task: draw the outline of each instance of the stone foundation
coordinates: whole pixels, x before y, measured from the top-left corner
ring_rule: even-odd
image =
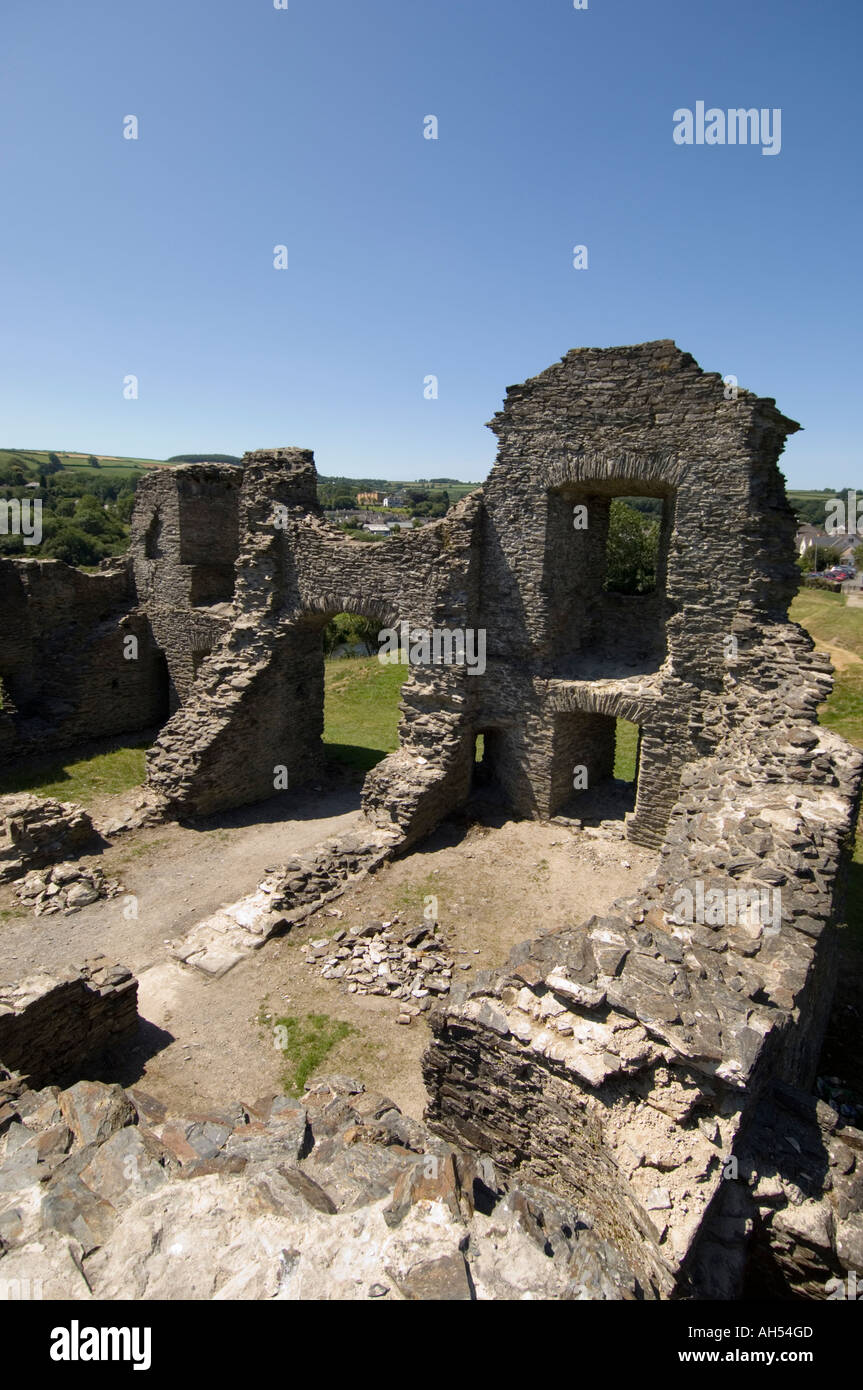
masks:
[[[25,1074],[34,1088],[73,1079],[87,1063],[134,1036],[138,1026],[137,1001],[137,982],[126,968],[98,957],[77,969],[71,967],[58,973],[36,975],[15,986],[0,984],[0,1065]]]

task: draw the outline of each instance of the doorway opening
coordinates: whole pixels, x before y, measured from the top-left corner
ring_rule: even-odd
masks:
[[[577,710],[555,716],[551,798],[552,813],[562,813],[587,823],[597,823],[603,820],[621,820],[635,809],[638,779],[641,730],[636,723],[607,714]]]

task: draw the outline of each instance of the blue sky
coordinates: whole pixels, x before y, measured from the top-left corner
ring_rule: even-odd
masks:
[[[286,12],[267,0],[4,0],[0,51],[2,334],[0,338],[0,444],[152,457],[294,444],[315,449],[319,472],[354,476],[483,478],[496,445],[485,425],[510,384],[541,371],[570,348],[672,337],[707,369],[732,374],[805,426],[788,444],[783,465],[793,486],[859,485],[856,403],[860,393],[861,194],[859,176],[860,0],[750,0],[738,7],[693,0],[593,0],[580,12],[567,0],[290,0]],[[673,111],[701,100],[714,107],[782,108],[782,153],[769,158],[756,146],[677,146],[672,139]],[[572,269],[573,245],[588,245],[589,269]],[[139,140],[123,139],[123,116],[139,117]],[[288,245],[288,270],[273,269],[274,245]],[[139,399],[123,399],[123,377],[139,377]],[[438,117],[439,140],[423,139],[423,118]],[[439,377],[439,399],[423,398],[428,373]]]

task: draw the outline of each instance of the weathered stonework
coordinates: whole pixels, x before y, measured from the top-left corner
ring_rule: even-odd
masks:
[[[8,598],[2,609],[25,637],[0,644],[0,673],[13,707],[0,718],[0,751],[27,751],[37,730],[43,747],[158,721],[169,706],[174,711],[149,758],[149,782],[178,814],[202,814],[272,795],[278,766],[294,788],[315,774],[320,764],[323,673],[320,632],[330,615],[347,608],[391,627],[469,629],[487,634],[487,668],[481,676],[456,665],[406,667],[400,749],[369,774],[364,799],[369,816],[415,840],[464,799],[472,786],[475,736],[486,737],[486,769],[519,814],[552,816],[571,795],[574,763],[601,777],[611,766],[615,717],[624,715],[640,725],[638,797],[627,832],[639,842],[659,847],[685,764],[713,748],[720,733],[709,700],[730,679],[729,638],[745,645],[765,623],[783,619],[796,578],[791,547],[793,523],[775,461],[792,422],[746,391],[727,401],[720,381],[667,341],[630,348],[573,351],[542,375],[513,390],[492,425],[501,443],[489,481],[436,523],[372,547],[328,529],[317,506],[314,462],[308,450],[282,449],[248,454],[242,469],[213,463],[152,471],[139,486],[128,560],[102,575],[84,576],[55,562],[7,561],[0,566]],[[629,598],[605,592],[603,559],[610,497],[636,493],[663,500],[660,582],[653,594]],[[123,637],[139,637],[138,657],[125,659]],[[577,507],[586,508],[587,528],[572,525]],[[62,674],[63,708],[52,693]]]
[[[138,1027],[137,982],[127,969],[101,957],[53,974],[38,974],[16,985],[0,984],[0,1066],[25,1074],[34,1088],[65,1081],[80,1074],[81,1068],[107,1050],[127,1043]]]
[[[168,708],[164,660],[152,636],[146,613],[138,607],[128,560],[106,561],[98,573],[89,574],[55,560],[0,560],[0,680],[4,696],[0,710],[0,764],[10,764],[29,754],[42,754],[92,739],[156,726],[167,716]],[[124,638],[134,637],[138,645],[137,660],[126,659]]]
[[[397,1109],[393,1102],[344,1076],[318,1081],[299,1099],[283,1095],[237,1102],[191,1116],[169,1113],[163,1103],[140,1091],[89,1082],[32,1091],[0,1068],[0,1298],[76,1299],[355,1300],[426,1301],[635,1299],[643,1292],[617,1252],[596,1236],[590,1222],[546,1191],[501,1181],[492,1162],[459,1152]]]
[[[591,787],[612,771],[615,719],[625,717],[640,726],[636,802],[625,828],[630,839],[661,851],[658,870],[636,899],[618,902],[603,919],[579,922],[577,904],[564,904],[553,930],[516,952],[506,969],[454,992],[435,1017],[435,1040],[425,1059],[430,1124],[450,1141],[491,1154],[500,1167],[553,1186],[589,1215],[599,1236],[620,1251],[644,1290],[663,1296],[703,1290],[698,1264],[729,1199],[723,1168],[756,1130],[774,1084],[810,1087],[832,993],[845,860],[856,818],[863,757],[817,723],[816,708],[830,691],[829,663],[787,615],[797,580],[792,544],[794,526],[777,463],[787,434],[798,428],[768,400],[740,391],[735,399],[669,340],[622,348],[577,350],[509,394],[493,423],[500,449],[488,481],[437,522],[374,546],[347,539],[327,526],[317,505],[313,455],[297,448],[254,452],[241,468],[197,464],[149,476],[139,494],[127,569],[99,577],[108,605],[97,642],[81,643],[86,657],[103,650],[121,682],[123,631],[141,631],[140,661],[122,705],[142,720],[162,660],[172,713],[148,756],[148,785],[173,815],[201,815],[271,796],[283,768],[293,789],[316,774],[322,757],[323,625],[339,610],[362,612],[389,628],[471,630],[486,634],[486,670],[430,663],[405,669],[399,749],[375,767],[363,786],[372,861],[415,842],[471,793],[477,735],[484,735],[484,771],[517,814],[549,819],[571,800],[575,766],[586,767]],[[262,940],[283,907],[321,898],[351,877],[334,861],[300,884],[276,884],[202,925],[189,959],[216,974]],[[659,582],[654,593],[628,598],[604,589],[610,499],[635,495],[662,500]],[[0,578],[24,613],[32,649],[51,640],[40,593],[60,584],[47,566],[31,561],[0,564]],[[23,647],[6,670],[0,643],[0,673],[16,707],[0,726],[26,728],[34,678]],[[73,700],[47,733],[63,739],[95,716]],[[736,905],[721,921],[701,910],[709,894]]]
[[[67,856],[72,856],[93,845],[97,835],[90,816],[84,808],[74,803],[64,803],[51,798],[41,798],[28,794],[0,796],[0,882],[24,876],[28,870],[43,867]]]

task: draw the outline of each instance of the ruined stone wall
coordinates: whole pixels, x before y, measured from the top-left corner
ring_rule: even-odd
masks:
[[[684,763],[711,740],[698,712],[702,694],[724,681],[728,637],[743,612],[758,624],[784,615],[796,581],[790,545],[793,524],[776,463],[786,433],[797,428],[766,401],[744,392],[728,401],[719,375],[707,374],[669,341],[629,348],[574,351],[534,380],[510,389],[503,411],[491,423],[500,440],[498,460],[484,488],[481,620],[488,626],[489,665],[509,667],[510,680],[486,679],[483,715],[515,735],[501,742],[498,778],[523,813],[546,816],[557,810],[568,786],[558,763],[578,750],[557,738],[559,711],[596,710],[635,719],[642,727],[640,792],[629,834],[644,843],[659,846]],[[604,548],[610,497],[640,494],[664,499],[657,592],[630,597],[604,592]],[[574,507],[585,509],[577,526]]]
[[[322,629],[328,619],[343,609],[376,618],[383,627],[422,627],[465,622],[474,577],[477,504],[469,500],[418,533],[374,545],[345,539],[323,524],[316,498],[316,475],[311,453],[301,450],[260,451],[245,458],[240,499],[240,543],[232,625],[200,671],[191,697],[166,726],[149,758],[149,781],[177,811],[202,813],[273,795],[275,769],[285,767],[291,787],[311,778],[320,766],[323,711]],[[447,755],[449,726],[463,723],[457,673],[446,671],[433,683],[418,671],[406,697],[405,734],[419,751],[427,737],[439,763]],[[410,828],[430,825],[466,794],[467,784],[435,798],[420,775],[412,789],[413,803],[433,803]]]
[[[99,957],[78,968],[34,976],[15,986],[0,984],[0,1067],[25,1073],[34,1089],[75,1078],[85,1064],[111,1048],[128,1041],[138,1028],[137,982],[126,968]]]
[[[239,539],[239,501],[242,472],[232,465],[193,464],[151,471],[139,481],[130,537],[129,552],[137,602],[146,614],[156,644],[164,654],[169,678],[169,701],[171,712],[188,698],[199,667],[230,625]]]
[[[761,632],[709,708],[717,751],[686,766],[655,874],[637,898],[616,903],[605,917],[565,926],[515,951],[509,969],[456,991],[434,1020],[435,1039],[423,1065],[431,1098],[429,1118],[441,1134],[493,1154],[506,1168],[527,1170],[583,1202],[605,1237],[620,1246],[638,1274],[666,1293],[683,1287],[714,1204],[721,1196],[723,1170],[767,1086],[777,1079],[805,1088],[812,1084],[834,982],[836,922],[842,920],[845,866],[855,822],[863,756],[815,723],[815,710],[829,688],[826,658],[817,657],[800,629],[778,624]]]
[[[129,553],[92,575],[54,560],[0,560],[0,674],[5,696],[0,721],[0,764],[101,738],[159,726],[188,696],[200,665],[229,626],[238,543],[240,470],[231,466],[191,465],[153,471],[141,480],[132,522]]]
[[[500,452],[487,484],[420,531],[369,546],[328,529],[318,507],[312,453],[284,448],[247,454],[242,470],[201,464],[152,474],[140,486],[128,568],[93,577],[32,561],[3,562],[0,573],[26,626],[3,660],[23,706],[0,722],[0,751],[13,722],[40,717],[63,738],[95,720],[87,673],[118,683],[119,635],[131,625],[166,661],[175,709],[148,757],[148,781],[175,815],[202,814],[271,796],[282,768],[293,788],[316,774],[322,753],[322,626],[341,609],[366,614],[386,627],[483,633],[487,665],[482,672],[428,662],[405,668],[399,748],[375,768],[364,784],[364,808],[387,855],[419,838],[470,795],[476,735],[486,736],[485,768],[518,814],[547,818],[569,803],[575,766],[587,769],[589,791],[610,773],[615,719],[640,725],[638,785],[628,836],[661,851],[658,869],[639,895],[584,923],[567,903],[552,931],[516,951],[507,969],[456,989],[434,1020],[435,1038],[424,1062],[432,1123],[440,1134],[559,1189],[627,1259],[643,1288],[663,1296],[696,1288],[703,1244],[724,1216],[724,1162],[754,1131],[758,1109],[776,1080],[805,1089],[811,1083],[832,992],[845,863],[855,823],[863,757],[817,724],[817,707],[830,691],[829,663],[786,615],[795,586],[793,527],[777,459],[794,424],[768,399],[735,395],[667,340],[625,348],[577,350],[509,394],[493,423]],[[605,590],[605,551],[611,500],[636,494],[663,501],[657,587],[631,598]],[[70,690],[68,711],[48,706]],[[68,652],[49,674],[33,672]]]
[[[730,642],[783,616],[795,577],[789,543],[793,527],[776,462],[785,436],[796,425],[744,390],[728,401],[722,381],[665,340],[629,348],[575,350],[538,377],[512,390],[492,425],[500,439],[498,459],[486,485],[433,524],[373,546],[353,541],[326,527],[317,504],[314,462],[308,450],[269,450],[247,455],[243,468],[203,463],[151,472],[139,485],[127,566],[110,579],[115,607],[99,639],[75,578],[66,606],[75,626],[68,664],[51,660],[66,639],[62,602],[41,602],[31,577],[25,609],[56,677],[38,690],[51,738],[69,742],[93,732],[138,727],[164,714],[165,688],[173,714],[149,760],[149,778],[176,813],[203,813],[269,796],[285,779],[295,787],[315,775],[321,760],[322,692],[321,627],[338,610],[358,611],[389,627],[480,632],[487,642],[485,674],[428,664],[407,668],[399,751],[374,770],[364,790],[368,815],[414,839],[470,794],[477,733],[490,734],[486,769],[518,813],[547,818],[566,804],[575,765],[586,767],[591,785],[609,772],[611,720],[624,715],[641,726],[638,792],[629,837],[659,847],[685,765],[716,746],[705,703],[727,678]],[[630,597],[605,592],[605,546],[611,498],[635,493],[662,499],[660,572],[655,593]],[[12,687],[34,712],[34,650],[17,642],[6,659]],[[27,569],[50,589],[63,566],[10,561],[16,582]],[[129,629],[141,636],[141,660],[123,663],[119,635]]]
[[[10,764],[20,757],[74,746],[89,739],[133,731],[160,723],[167,713],[166,688],[146,616],[134,608],[134,594],[127,565],[122,561],[108,563],[102,571],[90,574],[54,560],[0,560],[0,677],[5,695],[0,718],[0,763]],[[134,636],[138,644],[138,659],[126,660],[124,638]]]

